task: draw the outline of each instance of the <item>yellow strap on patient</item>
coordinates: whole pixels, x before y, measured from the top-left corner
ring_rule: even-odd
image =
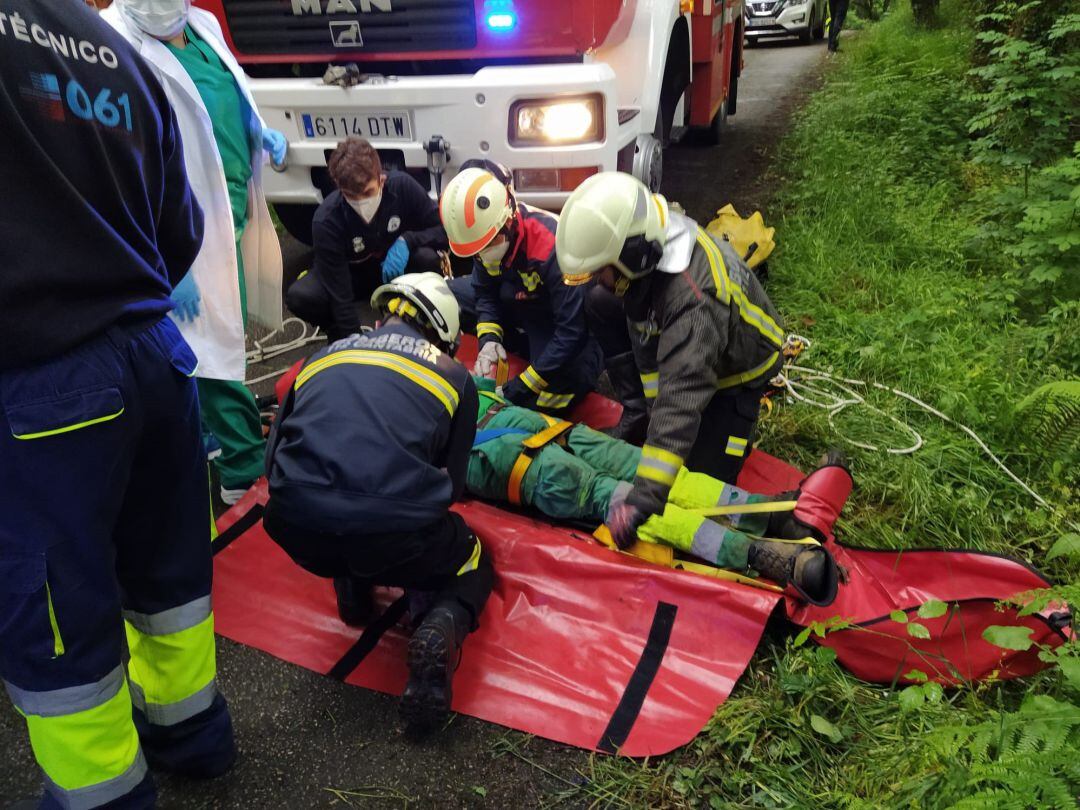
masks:
[[[521,505],[521,489],[524,478],[531,464],[536,452],[557,439],[574,427],[573,423],[561,420],[557,420],[544,416],[550,426],[522,441],[523,451],[516,460],[511,470],[507,487],[507,498],[513,505]]]
[[[776,501],[774,502],[762,502],[758,503],[720,506],[691,509],[687,510],[694,514],[709,517],[728,515],[732,515],[770,513],[786,511],[792,511],[797,505],[798,501]]]

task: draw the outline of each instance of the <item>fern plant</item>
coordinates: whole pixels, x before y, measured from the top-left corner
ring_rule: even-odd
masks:
[[[1016,411],[1018,424],[1022,425],[1029,445],[1036,447],[1049,459],[1070,460],[1080,457],[1080,380],[1067,380],[1045,384],[1031,393],[1018,404]]]

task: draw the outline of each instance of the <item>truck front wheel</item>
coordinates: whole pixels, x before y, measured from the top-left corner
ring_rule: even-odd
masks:
[[[663,148],[660,140],[654,134],[639,134],[635,146],[632,173],[654,193],[659,191],[662,179],[663,157]]]
[[[294,238],[306,245],[311,246],[313,241],[312,230],[312,220],[317,209],[316,205],[280,203],[273,206],[279,220],[287,232]]]

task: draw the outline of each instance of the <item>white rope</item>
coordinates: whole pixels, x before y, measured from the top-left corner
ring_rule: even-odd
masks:
[[[836,427],[834,420],[837,414],[852,406],[861,406],[890,419],[912,436],[914,443],[906,448],[884,448],[885,452],[900,455],[914,453],[924,445],[923,437],[910,425],[898,418],[866,403],[864,397],[851,386],[870,387],[887,392],[908,401],[960,430],[974,441],[996,466],[1044,508],[1053,511],[1052,505],[1009,469],[1002,461],[971,428],[953,419],[927,403],[903,391],[884,384],[842,377],[820,369],[797,365],[790,361],[773,382],[782,387],[793,400],[828,411],[828,423],[841,438],[854,446],[873,451],[881,451],[879,446],[857,441],[843,435]],[[817,381],[827,381],[848,395],[844,397],[809,384]],[[808,349],[812,343],[799,335],[789,335],[788,342],[801,341]],[[800,393],[798,388],[820,398],[814,399]],[[793,380],[792,372],[797,375]]]
[[[254,341],[254,349],[247,353],[247,364],[262,362],[298,349],[308,344],[325,340],[325,335],[316,327],[311,327],[300,318],[291,317],[284,320],[281,327]],[[284,336],[290,324],[297,324],[300,328],[300,334],[294,338],[275,343],[269,341],[276,336]],[[245,385],[251,385],[280,376],[288,368],[285,367],[255,378],[245,380]]]

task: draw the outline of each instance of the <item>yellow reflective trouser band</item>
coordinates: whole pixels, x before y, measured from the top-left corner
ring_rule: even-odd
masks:
[[[10,683],[5,684],[15,706],[25,717],[34,754],[46,777],[46,788],[63,807],[95,807],[121,797],[132,790],[145,776],[146,768],[131,715],[131,700],[125,684],[122,667],[118,666],[98,682],[55,690],[38,692],[21,689]]]
[[[531,364],[521,373],[520,378],[527,387],[535,393],[540,394],[543,390],[547,388],[548,383],[538,374]]]
[[[776,362],[779,358],[780,352],[773,352],[760,364],[746,371],[733,375],[719,379],[716,384],[717,389],[722,389],[736,386],[755,379],[769,370]]]
[[[491,333],[501,339],[504,333],[502,328],[498,323],[490,322],[479,322],[477,325],[477,337],[479,338]]]
[[[212,613],[208,596],[157,614],[141,614],[125,611],[125,627],[131,656],[129,666],[133,702],[145,715],[150,722],[159,725],[172,725],[189,718],[210,707],[216,696],[215,676],[216,668]]]
[[[482,550],[480,542],[478,538],[474,538],[474,546],[469,558],[461,567],[457,572],[456,576],[461,576],[477,569]]]
[[[558,409],[567,407],[573,398],[573,394],[558,394],[545,391],[538,395],[537,406],[553,409]]]
[[[459,402],[458,392],[434,370],[401,355],[390,352],[370,350],[343,350],[325,356],[305,366],[296,379],[295,387],[297,391],[314,376],[325,369],[341,364],[356,364],[374,366],[393,371],[405,377],[437,398],[452,417]]]
[[[15,439],[24,440],[30,440],[48,437],[78,430],[115,419],[124,413],[124,409],[122,406],[117,412],[89,420],[70,425],[28,434],[12,434]]]
[[[58,657],[64,654],[65,650],[63,640],[59,628],[51,595],[51,591],[47,582],[45,588],[48,607],[48,613],[54,640],[54,657]]]
[[[747,447],[747,439],[735,436],[729,436],[725,451],[726,454],[738,457],[745,455]]]
[[[649,373],[641,373],[640,377],[646,399],[655,399],[658,394],[658,384],[659,372],[653,372]]]
[[[717,295],[721,302],[727,304],[733,296],[742,319],[779,348],[784,342],[783,332],[773,319],[763,310],[750,301],[740,286],[731,282],[721,251],[711,237],[699,228],[697,238],[698,243],[706,253],[714,283],[717,288]]]
[[[647,445],[642,448],[642,455],[636,471],[636,475],[665,485],[670,487],[674,482],[683,462],[681,458],[671,452]]]

